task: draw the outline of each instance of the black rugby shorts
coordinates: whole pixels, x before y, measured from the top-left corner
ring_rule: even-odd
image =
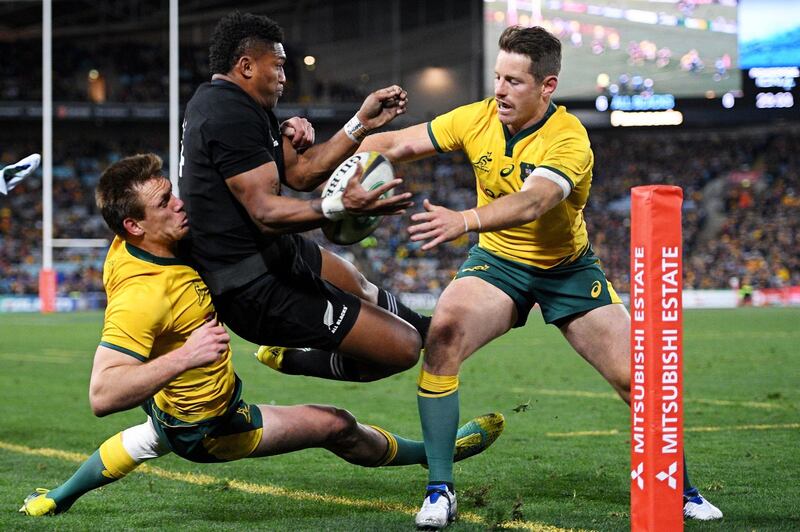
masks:
[[[341,290],[320,277],[322,260],[320,248],[314,243],[298,235],[281,235],[279,243],[279,258],[267,273],[245,286],[225,293],[215,299],[216,309],[221,320],[235,333],[246,340],[259,345],[273,345],[287,347],[309,347],[334,351],[354,325],[361,307],[361,300],[356,296]]]

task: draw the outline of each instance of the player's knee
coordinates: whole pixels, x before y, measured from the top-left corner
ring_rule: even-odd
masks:
[[[127,429],[122,432],[122,444],[126,451],[136,463],[161,456],[170,452],[167,444],[163,441],[155,430],[151,420],[149,419],[144,423]]]
[[[442,346],[456,346],[460,344],[465,335],[464,327],[452,313],[448,313],[440,318],[433,321],[429,330],[426,344],[426,348],[438,348]]]
[[[358,433],[357,431],[358,425],[355,417],[347,410],[331,406],[327,407],[329,412],[329,421],[327,425],[328,432],[327,439],[329,444],[337,447],[351,445],[353,441],[357,438]]]
[[[394,340],[390,348],[393,352],[391,358],[392,362],[389,364],[395,372],[403,371],[415,366],[418,361],[422,347],[422,340],[420,335],[413,327],[403,320],[396,318],[396,325],[393,325],[393,334]]]

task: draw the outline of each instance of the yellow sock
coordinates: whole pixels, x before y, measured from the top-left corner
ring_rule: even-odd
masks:
[[[374,466],[378,467],[386,465],[392,462],[396,457],[398,449],[398,442],[394,435],[380,427],[373,425],[368,425],[383,435],[387,441],[387,449],[385,453]]]
[[[429,373],[422,368],[418,380],[418,396],[427,397],[444,397],[453,394],[458,390],[459,384],[459,380],[458,375],[447,376],[443,375],[434,375]]]
[[[128,453],[124,447],[122,441],[122,433],[120,432],[107,440],[100,446],[99,451],[105,470],[101,473],[108,478],[119,479],[125,476],[137,467],[138,465]]]

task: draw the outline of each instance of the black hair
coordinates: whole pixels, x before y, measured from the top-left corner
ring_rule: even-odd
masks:
[[[221,19],[217,24],[211,36],[209,51],[209,68],[211,74],[226,74],[231,71],[239,58],[248,53],[253,53],[259,47],[270,47],[276,43],[283,43],[284,36],[282,28],[274,21],[266,16],[234,11]]]

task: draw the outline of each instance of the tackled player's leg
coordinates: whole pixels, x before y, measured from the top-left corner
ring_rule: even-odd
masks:
[[[32,516],[52,515],[67,511],[79,497],[90,491],[108,484],[124,477],[145,461],[162,456],[170,452],[167,444],[155,430],[152,421],[149,417],[145,423],[127,429],[106,440],[79,468],[66,482],[51,490],[39,487],[25,499],[19,512]]]
[[[284,406],[259,405],[262,422],[261,441],[249,457],[278,455],[308,448],[324,448],[353,464],[368,467],[400,466],[426,463],[424,442],[404,438],[381,427],[359,423],[351,413],[343,409],[327,405],[306,405]],[[506,423],[501,413],[490,413],[475,418],[461,427],[458,432],[458,444],[452,459],[458,461],[477,455],[489,447],[501,434]]]

